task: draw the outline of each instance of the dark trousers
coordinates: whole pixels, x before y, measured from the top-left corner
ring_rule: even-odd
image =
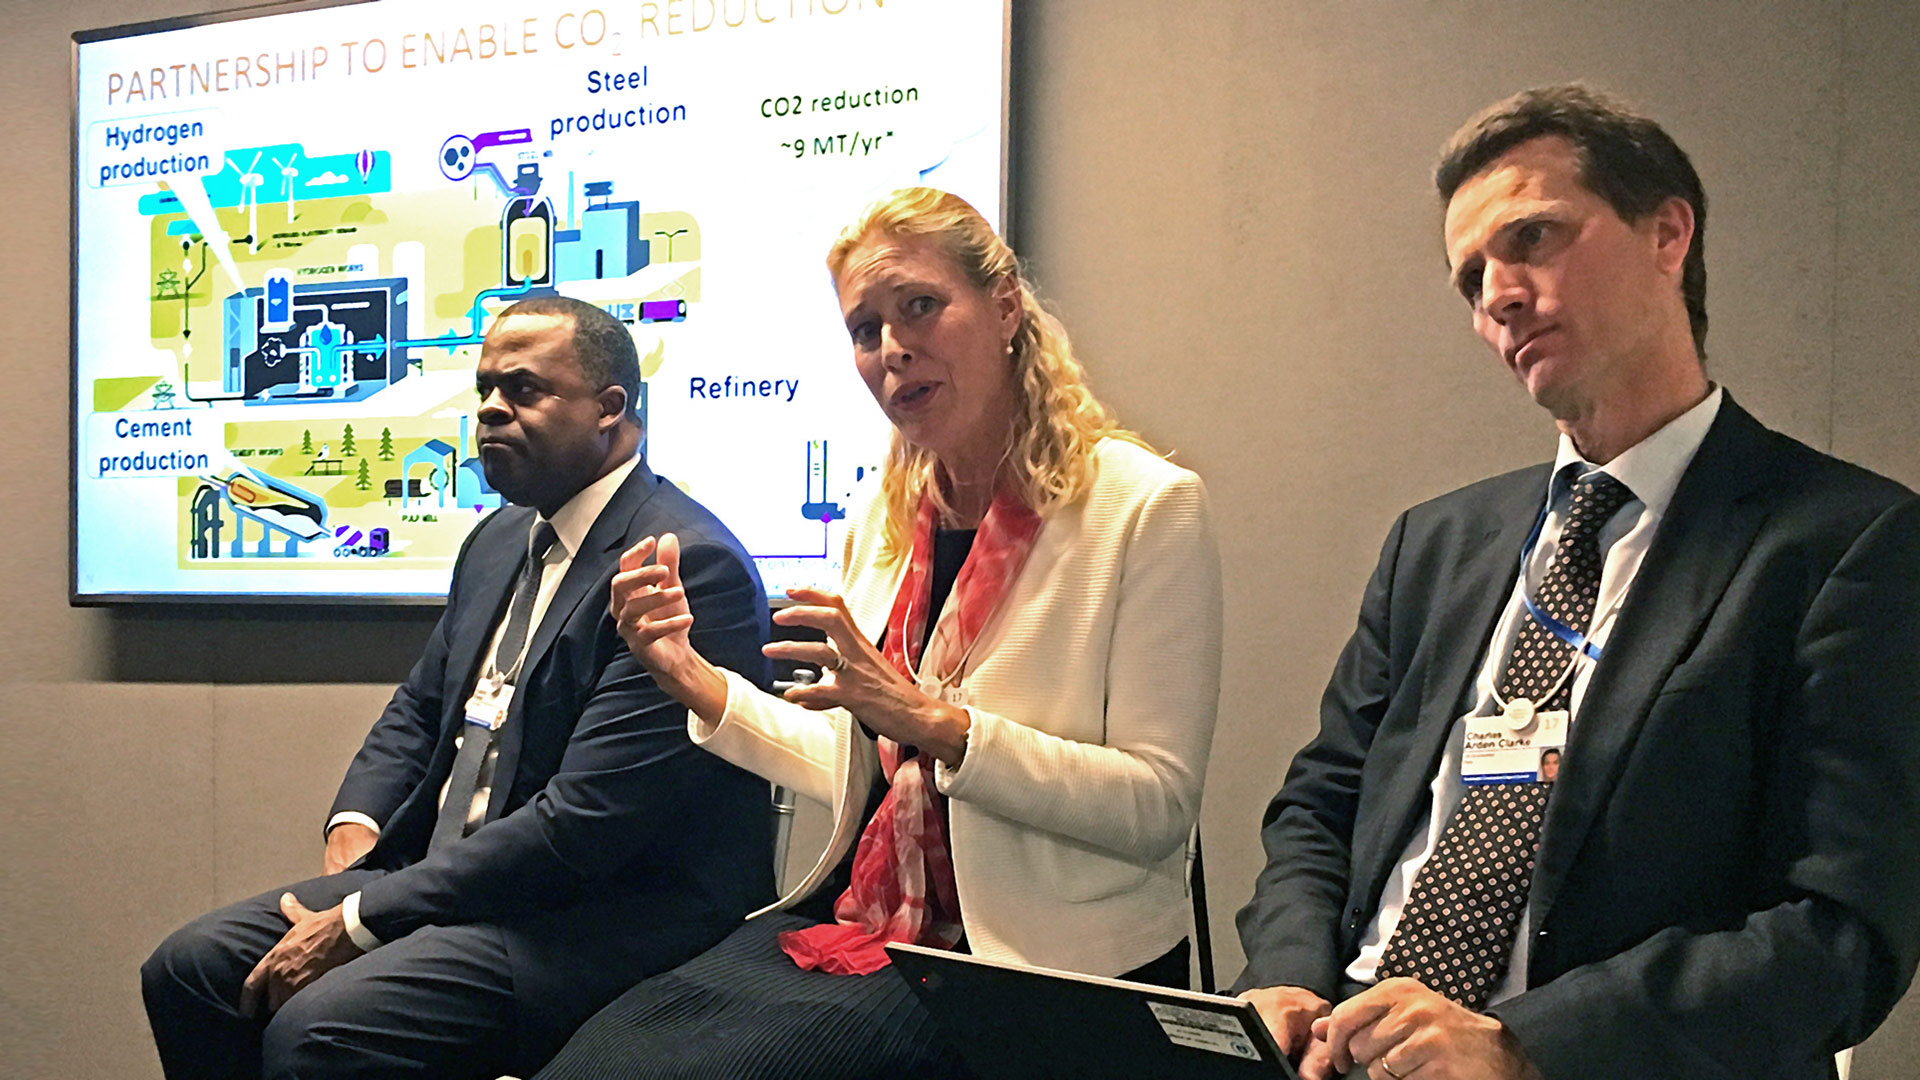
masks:
[[[142,967],[143,995],[163,1068],[170,1079],[402,1076],[493,1077],[515,1063],[513,993],[503,932],[490,925],[427,927],[334,969],[300,990],[271,1018],[245,1018],[237,1011],[242,984],[259,959],[278,942],[289,926],[279,909],[279,895],[289,890],[312,911],[330,908],[382,872],[352,870],[267,892],[202,916],[169,936]]]
[[[973,1076],[943,1037],[930,1014],[892,965],[865,976],[841,976],[801,970],[777,946],[778,933],[814,924],[814,920],[788,913],[773,913],[747,922],[716,946],[672,970],[644,980],[586,1021],[535,1080],[973,1080]],[[1188,945],[1183,940],[1173,951],[1124,977],[1186,988]]]
[[[777,946],[777,933],[810,925],[813,921],[783,912],[748,921],[718,945],[673,970],[644,980],[589,1019],[534,1080],[970,1080],[969,1074],[938,1034],[931,1017],[892,966],[867,976],[840,976],[800,970]]]

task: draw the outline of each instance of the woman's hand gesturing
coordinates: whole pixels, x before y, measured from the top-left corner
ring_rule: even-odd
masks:
[[[618,573],[612,578],[610,610],[622,639],[663,689],[710,723],[718,723],[725,711],[727,690],[724,676],[693,649],[689,635],[694,622],[680,575],[680,545],[674,533],[666,533],[657,538],[645,537],[621,555]]]
[[[819,590],[795,589],[787,594],[798,603],[772,616],[778,625],[810,627],[826,633],[826,642],[788,641],[769,643],[763,650],[770,658],[818,664],[824,675],[818,683],[793,687],[786,692],[787,700],[818,711],[842,706],[876,733],[926,751],[954,769],[964,757],[971,720],[966,710],[931,697],[899,672],[856,626],[841,595]]]

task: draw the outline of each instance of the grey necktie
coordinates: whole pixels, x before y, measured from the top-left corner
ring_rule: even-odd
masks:
[[[445,799],[441,807],[429,845],[430,852],[464,837],[484,760],[497,732],[491,728],[462,720],[463,734],[455,757]],[[539,591],[545,556],[558,538],[551,524],[542,520],[533,532],[526,562],[519,578],[492,666],[511,684],[518,675],[518,665],[525,646],[534,603]]]
[[[1470,785],[1416,881],[1378,971],[1379,979],[1407,975],[1467,1007],[1479,1010],[1507,971],[1518,921],[1528,894],[1544,815],[1553,782]],[[1566,522],[1552,562],[1542,579],[1538,604],[1547,615],[1584,634],[1593,615],[1602,567],[1598,531],[1634,494],[1606,473],[1592,473],[1574,484]],[[1560,678],[1573,656],[1572,648],[1530,615],[1523,618],[1499,685],[1502,697],[1532,699],[1543,709],[1567,709],[1572,679]]]

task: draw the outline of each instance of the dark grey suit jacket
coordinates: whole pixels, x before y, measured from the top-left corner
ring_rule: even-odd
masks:
[[[1833,459],[1762,426],[1728,398],[1676,491],[1587,689],[1549,809],[1531,889],[1530,990],[1493,1008],[1549,1079],[1826,1077],[1833,1053],[1866,1037],[1903,993],[1920,958],[1920,500],[1901,485]],[[1249,964],[1238,986],[1302,985],[1335,1001],[1383,890],[1425,812],[1451,723],[1471,705],[1474,678],[1519,568],[1519,551],[1545,497],[1548,465],[1486,480],[1405,512],[1393,527],[1321,706],[1321,732],[1297,757],[1263,821],[1267,864],[1238,923]]]
[[[772,672],[759,647],[768,639],[768,609],[759,576],[746,553],[716,517],[640,463],[592,525],[531,639],[501,740],[487,822],[457,843],[427,854],[440,790],[450,773],[464,708],[525,559],[533,510],[511,506],[489,516],[470,536],[456,565],[446,609],[424,652],[350,765],[331,812],[358,810],[382,823],[382,833],[363,865],[390,872],[363,887],[360,915],[367,928],[389,942],[429,924],[498,923],[506,932],[517,998],[528,1007],[577,1022],[583,993],[603,1001],[635,980],[703,951],[772,897],[770,792],[764,781],[691,745],[686,711],[657,686],[618,637],[608,610],[610,582],[621,552],[641,537],[675,530],[682,542],[682,575],[695,620],[693,643],[705,657],[766,685]]]

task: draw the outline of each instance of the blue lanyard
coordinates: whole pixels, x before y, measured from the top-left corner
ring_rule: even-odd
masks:
[[[1593,661],[1598,663],[1603,649],[1581,633],[1540,608],[1529,596],[1526,580],[1531,554],[1541,534],[1551,506],[1551,499],[1548,506],[1543,508],[1524,545],[1521,554],[1521,570],[1520,595],[1526,611],[1545,628],[1561,640]]]

